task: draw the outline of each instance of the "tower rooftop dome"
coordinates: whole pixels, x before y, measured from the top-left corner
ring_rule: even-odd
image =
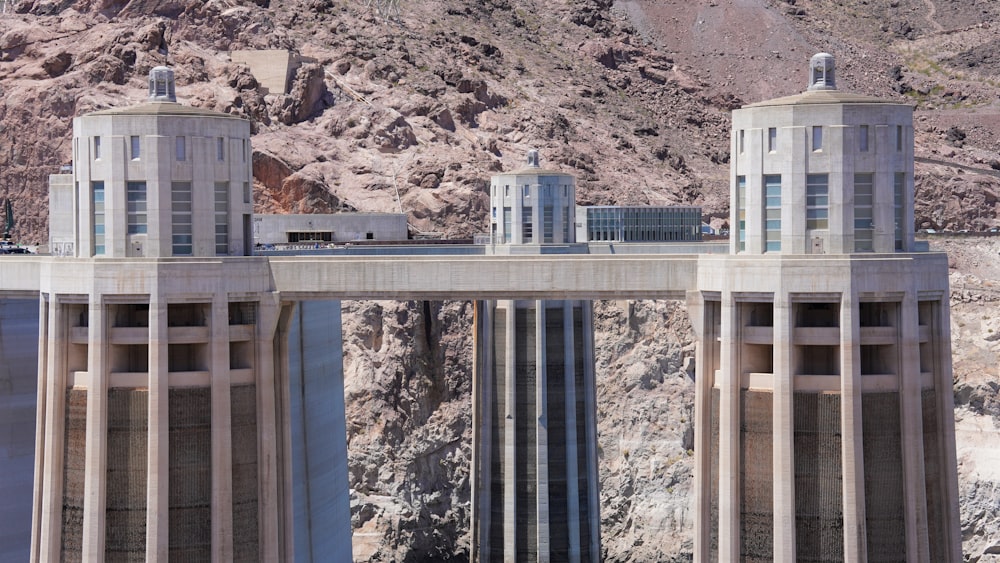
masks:
[[[175,82],[174,74],[173,70],[165,66],[158,66],[151,69],[149,75],[149,101],[158,102],[169,102],[176,103]]]
[[[835,75],[835,59],[831,54],[825,53],[818,53],[811,57],[810,61],[809,82],[808,91],[824,90],[836,90]]]

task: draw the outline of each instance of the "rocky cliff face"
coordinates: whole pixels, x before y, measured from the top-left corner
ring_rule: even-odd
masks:
[[[917,228],[984,230],[998,225],[1000,118],[997,83],[1000,5],[991,0],[749,0],[734,3],[709,0],[448,0],[401,3],[400,18],[388,22],[361,0],[12,0],[0,18],[0,197],[12,197],[18,221],[15,236],[25,242],[43,242],[47,233],[46,177],[70,161],[71,117],[143,99],[148,69],[164,63],[174,66],[183,103],[248,116],[254,125],[255,208],[267,212],[405,211],[414,230],[462,237],[485,230],[488,176],[518,164],[527,148],[540,148],[546,164],[577,175],[580,204],[701,204],[715,227],[728,222],[728,112],[739,105],[803,90],[807,57],[821,50],[837,55],[839,87],[917,104]],[[468,558],[471,332],[470,303],[345,302],[345,369],[355,557],[365,561],[447,560]],[[599,388],[603,538],[608,561],[670,561],[691,557],[692,339],[682,304],[663,302],[608,303],[596,305]],[[988,561],[1000,548],[1000,444],[997,391],[997,245],[995,239],[958,239],[939,242],[953,257],[953,326],[963,521],[968,560]],[[230,62],[231,49],[290,49],[306,59],[285,93],[266,93],[246,67]]]

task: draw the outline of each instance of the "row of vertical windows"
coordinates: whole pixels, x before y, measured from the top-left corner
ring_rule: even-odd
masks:
[[[854,178],[854,236],[856,252],[873,252],[874,214],[874,173],[855,173]],[[806,185],[806,229],[829,229],[829,183],[827,174],[808,174]],[[765,251],[781,251],[780,233],[781,229],[781,175],[764,175],[765,224]],[[904,195],[906,184],[906,173],[899,172],[894,174],[893,194],[895,250],[903,250],[905,217],[904,212]],[[736,176],[736,187],[738,251],[745,251],[746,229],[746,176]]]
[[[539,185],[539,193],[540,197],[553,197],[560,186],[546,185]],[[522,197],[530,197],[530,185],[522,185]],[[570,186],[568,185],[562,185],[562,196],[568,199]],[[510,185],[503,185],[503,197],[510,197]],[[499,189],[499,186],[493,186],[494,188]],[[244,149],[247,147],[244,143]]]
[[[870,144],[870,125],[858,125],[858,152],[868,152]],[[811,129],[812,140],[811,141],[812,150],[817,151],[822,150],[823,142],[823,126],[813,126]],[[772,127],[767,129],[767,152],[777,152],[777,128]],[[896,126],[895,135],[895,144],[897,153],[903,150],[905,138],[904,130],[903,126]],[[745,131],[740,129],[737,133],[737,150],[741,154],[745,153]]]
[[[187,161],[187,150],[186,137],[179,136],[175,138],[175,159],[178,161]],[[131,160],[139,160],[141,155],[141,136],[129,136],[129,156]],[[92,141],[93,151],[93,160],[100,160],[102,155],[101,136],[95,136]],[[219,136],[216,140],[217,161],[225,161],[225,138]],[[243,162],[247,161],[248,144],[244,138],[242,152]]]
[[[593,241],[648,242],[693,241],[700,240],[701,210],[696,207],[633,208],[629,207],[587,207],[587,239]]]

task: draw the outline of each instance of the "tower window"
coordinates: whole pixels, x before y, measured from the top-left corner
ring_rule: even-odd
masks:
[[[854,251],[859,252],[870,252],[874,250],[873,241],[873,195],[874,175],[870,173],[855,173],[854,178]]]
[[[229,184],[226,182],[216,182],[214,192],[215,198],[215,229],[216,255],[228,255],[229,237]]]
[[[781,175],[765,175],[764,179],[765,213],[765,251],[781,251]]]
[[[145,182],[127,182],[127,230],[128,234],[147,234],[147,195]]]
[[[92,193],[93,234],[93,241],[94,255],[105,255],[105,194],[103,181],[95,181],[91,183]]]
[[[806,210],[807,216],[806,229],[829,229],[829,223],[828,216],[829,208],[828,185],[828,174],[807,174]]]
[[[554,209],[550,202],[546,202],[542,209],[543,213],[543,242],[548,243],[552,243],[554,240]]]
[[[522,243],[528,243],[532,242],[533,235],[532,222],[532,207],[522,207]]]
[[[745,130],[738,130],[738,152],[742,155],[745,151]]]
[[[225,139],[221,137],[216,139],[217,159],[220,162],[225,160]]]
[[[820,126],[813,126],[812,129],[812,151],[818,151],[822,150],[823,140],[823,128]]]
[[[175,153],[177,161],[186,161],[186,138],[182,136],[175,137]]]
[[[903,126],[896,126],[896,148],[897,152],[901,152],[903,149]]]
[[[101,137],[95,136],[93,139],[93,152],[94,160],[101,160]]]
[[[138,160],[140,157],[140,136],[130,136],[130,154],[132,160]]]
[[[776,128],[768,128],[768,152],[776,152],[776,143],[777,137]]]
[[[861,125],[859,128],[859,152],[869,152],[869,125]]]
[[[745,251],[746,239],[746,176],[737,176],[737,200],[738,244],[738,251]]]
[[[192,255],[193,234],[192,227],[192,191],[190,182],[173,182],[171,186],[171,212],[172,234],[172,255],[177,256]]]
[[[903,250],[904,227],[905,218],[904,211],[904,193],[906,180],[905,173],[896,173],[894,176],[894,209],[895,231],[895,248],[898,252]]]

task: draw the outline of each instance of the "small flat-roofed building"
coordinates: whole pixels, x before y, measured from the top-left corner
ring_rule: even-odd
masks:
[[[330,214],[257,215],[254,217],[253,234],[254,243],[258,245],[272,245],[347,242],[368,240],[385,241],[402,241],[408,239],[407,216],[401,213],[338,213]]]

